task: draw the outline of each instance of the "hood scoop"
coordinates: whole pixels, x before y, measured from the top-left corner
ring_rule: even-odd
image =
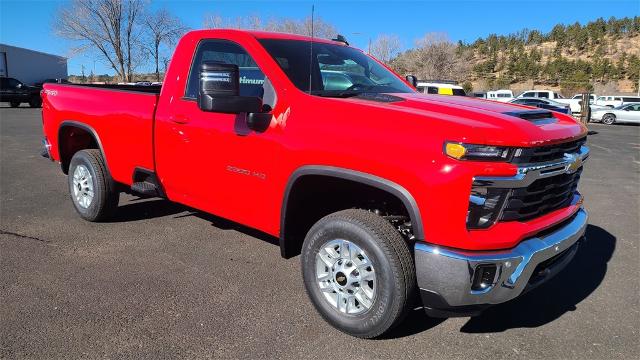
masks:
[[[557,119],[554,117],[552,112],[547,110],[525,110],[521,111],[506,112],[503,114],[507,115],[517,117],[531,122],[537,125],[549,124],[557,122]]]

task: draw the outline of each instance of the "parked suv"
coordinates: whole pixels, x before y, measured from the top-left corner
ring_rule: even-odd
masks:
[[[22,103],[27,103],[32,107],[40,107],[41,103],[40,90],[34,87],[27,86],[18,80],[13,78],[0,78],[0,102],[9,102],[11,107],[17,107]]]

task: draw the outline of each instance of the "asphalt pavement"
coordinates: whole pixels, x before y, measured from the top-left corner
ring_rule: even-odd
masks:
[[[404,323],[382,340],[361,340],[344,335],[325,323],[312,307],[304,292],[298,257],[284,261],[274,241],[219,218],[161,200],[122,195],[118,216],[110,223],[88,223],[77,216],[68,195],[66,179],[59,166],[39,156],[41,133],[40,109],[2,107],[0,117],[0,358],[206,358],[439,359],[490,359],[513,358],[540,359],[621,359],[638,358],[640,317],[640,126],[590,124],[590,128],[598,133],[589,136],[592,154],[585,166],[580,187],[590,216],[588,239],[568,268],[547,284],[511,302],[491,308],[478,317],[441,320],[427,318],[422,310],[415,309]]]

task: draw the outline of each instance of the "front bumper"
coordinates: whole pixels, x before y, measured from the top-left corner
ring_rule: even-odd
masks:
[[[433,316],[461,316],[472,315],[486,306],[505,302],[514,298],[549,279],[565,267],[575,255],[579,242],[583,237],[586,229],[588,217],[585,209],[580,209],[572,217],[559,225],[532,238],[523,241],[513,249],[498,251],[468,251],[444,248],[421,242],[415,244],[415,261],[417,279],[426,311]],[[496,269],[494,278],[490,285],[480,290],[473,290],[474,279],[479,265],[488,266],[494,265]]]
[[[51,149],[52,145],[51,145],[46,137],[42,139],[42,147],[40,153],[41,156],[49,159],[52,161],[53,161],[53,157],[51,155]]]

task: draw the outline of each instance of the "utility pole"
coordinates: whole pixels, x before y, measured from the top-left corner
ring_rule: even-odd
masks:
[[[639,73],[638,83],[638,87],[637,96],[639,96],[640,98],[640,71]]]

